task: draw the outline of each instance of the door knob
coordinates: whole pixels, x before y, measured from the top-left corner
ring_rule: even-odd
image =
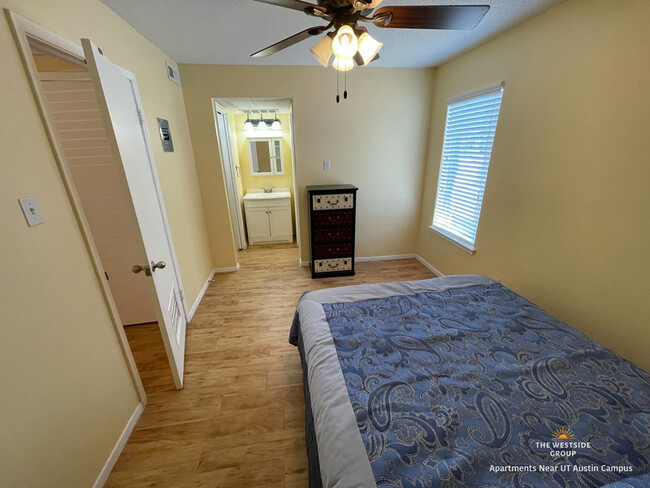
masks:
[[[156,270],[157,269],[163,269],[166,267],[166,263],[162,261],[158,261],[156,264],[154,261],[151,261],[151,270],[152,272]]]
[[[151,269],[148,265],[142,266],[138,265],[134,265],[131,269],[132,272],[136,274],[142,272],[140,271],[144,271],[146,276],[151,276]]]

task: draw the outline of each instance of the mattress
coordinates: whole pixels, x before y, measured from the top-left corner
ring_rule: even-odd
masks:
[[[480,275],[461,275],[418,281],[336,288],[305,293],[298,304],[289,341],[301,346],[309,421],[313,424],[318,461],[310,452],[312,471],[319,468],[323,487],[562,487],[650,487],[650,375],[549,314],[501,284]]]

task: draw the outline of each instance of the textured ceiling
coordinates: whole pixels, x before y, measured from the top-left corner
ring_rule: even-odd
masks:
[[[265,112],[289,113],[291,109],[291,99],[249,98],[219,98],[217,100],[228,113],[248,113],[249,111],[256,112],[260,111]]]
[[[311,55],[308,48],[315,44],[319,37],[310,38],[268,58],[250,58],[250,54],[302,30],[325,22],[298,11],[246,0],[101,0],[147,38],[179,63],[247,65],[318,65]],[[366,23],[373,37],[384,43],[380,59],[372,64],[378,67],[433,67],[473,47],[520,22],[562,2],[563,0],[384,0],[381,6],[399,5],[456,5],[489,4],[491,8],[477,28],[471,31],[454,31],[381,29]]]

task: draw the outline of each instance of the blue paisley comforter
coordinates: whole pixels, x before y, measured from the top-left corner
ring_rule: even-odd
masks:
[[[650,375],[608,350],[497,282],[490,284],[340,303],[322,303],[351,405],[377,487],[542,487],[557,488],[650,486]]]

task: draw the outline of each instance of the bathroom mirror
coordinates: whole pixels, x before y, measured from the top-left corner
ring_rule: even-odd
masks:
[[[248,139],[250,157],[253,175],[260,175],[283,174],[282,145],[282,138],[268,138],[266,139]]]

